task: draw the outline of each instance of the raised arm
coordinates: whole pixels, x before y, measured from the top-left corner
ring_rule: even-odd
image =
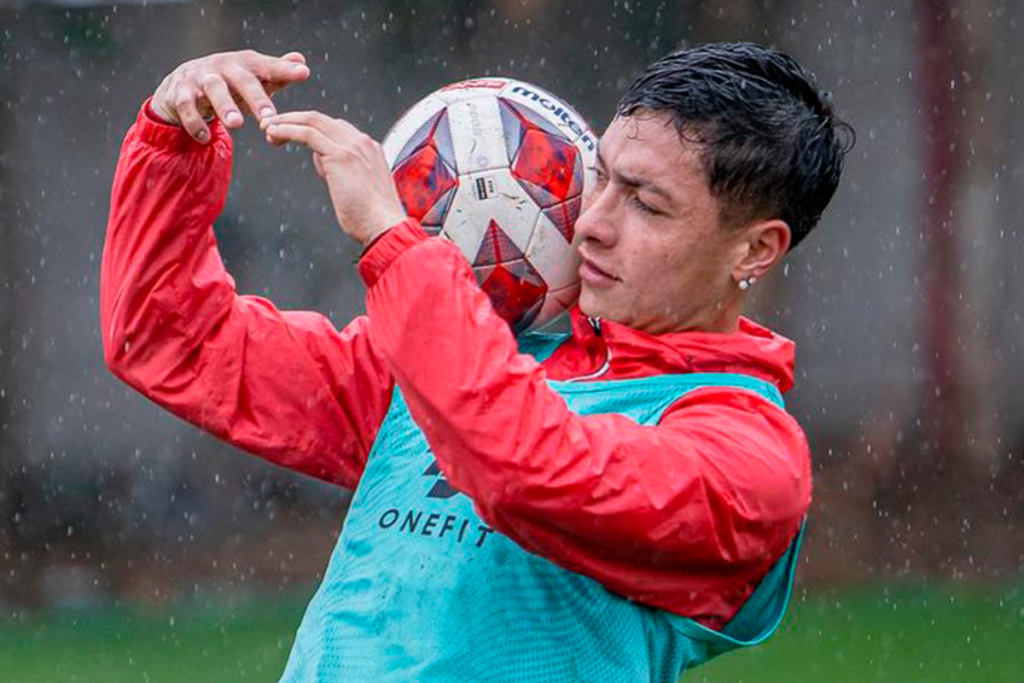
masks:
[[[203,108],[212,106],[199,92],[178,118],[163,109],[158,117],[148,103],[125,138],[114,181],[101,276],[101,313],[105,358],[114,374],[169,411],[229,442],[282,466],[348,487],[355,487],[389,403],[393,381],[368,336],[369,320],[362,316],[340,332],[324,317],[315,313],[281,311],[264,298],[239,295],[218,254],[212,224],[224,206],[231,173],[231,139],[222,122],[241,126],[240,108],[249,111],[269,104],[269,98],[213,108],[220,120],[204,121]],[[302,63],[292,57],[281,69],[300,67],[297,80],[309,75]],[[232,93],[251,87],[254,80],[230,84]],[[227,85],[199,77],[213,93]],[[183,122],[186,128],[164,122],[169,119]]]

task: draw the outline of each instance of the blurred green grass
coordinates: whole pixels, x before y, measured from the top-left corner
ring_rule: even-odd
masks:
[[[691,673],[691,680],[702,683],[750,683],[758,681],[797,683],[894,683],[983,681],[987,683],[1018,682],[1024,680],[1024,590],[1019,586],[1008,586],[1001,589],[874,588],[799,595],[775,637],[762,646],[722,657]]]
[[[878,588],[798,594],[778,636],[759,648],[725,656],[683,677],[695,683],[735,683],[768,681],[845,683],[927,681],[932,683],[974,681],[1024,681],[1024,589],[1010,586],[1001,590]],[[0,622],[0,680],[9,683],[49,683],[68,681],[88,683],[152,682],[229,683],[236,681],[276,681],[283,667],[307,595],[278,598],[254,598],[231,605],[189,604],[158,612],[119,608]]]

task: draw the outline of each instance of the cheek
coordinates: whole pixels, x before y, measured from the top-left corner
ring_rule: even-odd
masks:
[[[679,249],[678,245],[654,240],[648,240],[634,244],[630,250],[630,259],[634,273],[646,281],[657,280],[663,281],[678,276],[686,266],[688,260],[683,250]]]
[[[662,255],[658,258],[652,260],[648,266],[648,283],[644,295],[657,297],[677,295],[681,289],[685,288],[687,279],[686,268],[670,255]]]
[[[715,275],[697,245],[682,245],[675,243],[653,246],[645,256],[634,260],[633,270],[641,287],[638,296],[645,299],[677,299],[681,296],[691,297],[698,292],[709,288]]]

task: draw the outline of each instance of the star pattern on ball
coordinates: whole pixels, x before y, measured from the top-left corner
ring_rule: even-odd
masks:
[[[500,108],[505,132],[505,140],[510,162],[511,174],[557,228],[568,243],[573,240],[575,220],[578,216],[583,185],[583,162],[580,152],[561,131],[532,112],[506,100],[501,100]]]
[[[496,221],[491,219],[475,260],[474,274],[481,288],[488,296],[497,313],[518,332],[529,326],[539,312],[548,288],[538,271],[525,259],[524,254]]]
[[[459,183],[454,161],[454,152],[450,151],[451,139],[446,112],[442,112],[424,124],[399,156],[392,175],[407,215],[420,221],[428,234],[436,234],[440,231],[446,212],[452,201]]]

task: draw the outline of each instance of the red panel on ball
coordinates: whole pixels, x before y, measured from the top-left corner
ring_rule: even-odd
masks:
[[[524,257],[522,252],[494,219],[491,219],[484,237],[475,259],[472,265],[494,265]]]
[[[393,175],[400,198],[409,216],[421,220],[447,192],[458,184],[458,180],[443,162],[438,152],[433,145],[429,143],[414,152],[394,170]]]
[[[525,259],[501,264],[479,268],[474,271],[481,288],[488,296],[497,313],[512,326],[516,332],[522,331],[534,320],[548,288],[534,268]]]
[[[555,225],[567,242],[571,243],[574,237],[574,226],[580,212],[581,204],[581,196],[576,196],[564,202],[543,210],[544,215]]]
[[[513,175],[518,178],[542,189],[558,202],[564,201],[573,193],[575,167],[577,162],[578,150],[569,142],[537,129],[529,129],[524,136],[512,168]]]

